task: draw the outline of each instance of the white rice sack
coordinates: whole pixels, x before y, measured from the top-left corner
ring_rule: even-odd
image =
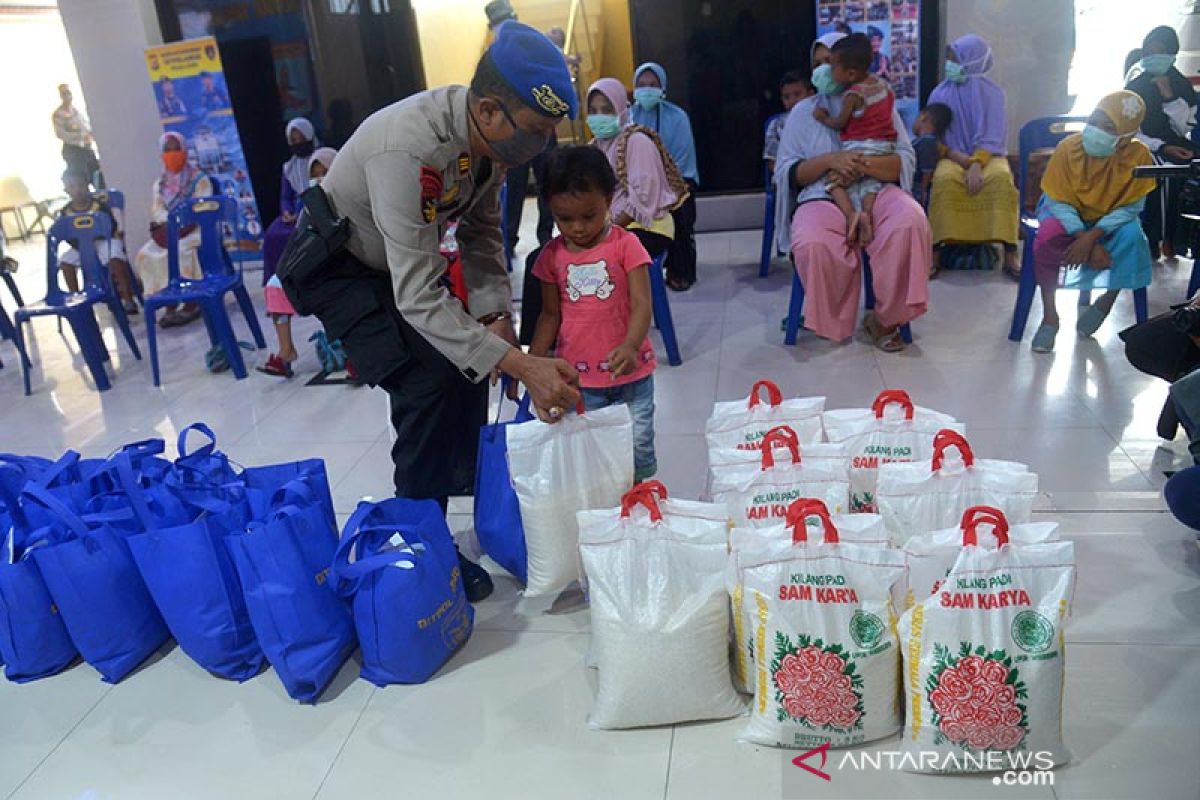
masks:
[[[940,430],[949,429],[964,434],[964,426],[949,415],[914,405],[907,393],[900,390],[886,390],[878,396],[871,409],[842,409],[826,411],[822,417],[827,441],[845,446],[850,464],[850,512],[873,512],[877,511],[876,486],[879,464],[929,460],[933,456],[934,437]]]
[[[591,652],[598,669],[598,692],[588,724],[596,728],[631,728],[706,719],[728,718],[744,713],[745,705],[732,686],[727,649],[729,609],[724,587],[727,512],[722,506],[677,500],[663,500],[656,503],[662,519],[655,521],[644,507],[636,506],[623,518],[621,509],[579,512],[580,547],[589,585],[593,633]]]
[[[736,401],[715,403],[713,413],[706,425],[706,438],[710,452],[725,449],[757,450],[761,445],[761,441],[768,431],[780,425],[787,425],[797,433],[800,442],[805,444],[819,442],[823,439],[821,417],[825,404],[825,397],[785,399],[776,384],[763,380],[754,385],[748,398]],[[764,392],[767,400],[761,399]]]
[[[732,468],[734,477],[723,481],[737,480],[737,476],[743,476],[762,469],[762,448],[752,450],[731,448],[724,448],[709,452],[709,471],[705,497],[711,498],[719,474],[727,474]],[[800,443],[803,462],[806,466],[837,474],[848,473],[850,460],[845,445],[821,443]],[[777,452],[776,461],[790,459],[783,452]],[[795,433],[787,426],[780,426],[779,431]]]
[[[617,506],[633,482],[633,453],[631,416],[626,405],[618,405],[578,415],[570,414],[554,425],[535,421],[509,426],[506,432],[510,473],[518,498],[527,547],[528,578],[525,593],[528,597],[557,593],[582,577],[578,549],[576,511]]]
[[[1001,509],[1010,524],[1023,524],[1031,521],[1038,490],[1038,476],[1021,463],[976,458],[965,439],[956,433],[947,431],[945,436],[939,435],[940,445],[936,444],[933,458],[927,461],[881,464],[878,471],[877,494],[878,509],[893,542],[901,546],[914,535],[958,526],[964,511],[974,506],[989,506]]]
[[[840,446],[819,444],[799,445],[795,434],[786,427],[773,429],[764,440],[764,448],[752,459],[715,467],[712,479],[712,499],[729,507],[734,527],[752,527],[777,525],[785,519],[790,504],[801,498],[819,498],[833,514],[847,511],[849,487],[848,465]],[[815,456],[811,460],[807,457],[810,452]]]
[[[749,721],[738,737],[744,741],[773,746],[807,749],[829,742],[833,747],[851,746],[894,734],[902,725],[898,690],[900,666],[890,589],[903,573],[903,556],[899,551],[851,544],[810,544],[799,546],[783,543],[741,553],[732,568],[740,574],[731,583],[742,583],[753,632],[754,696]]]
[[[1004,546],[992,551],[978,546],[964,547],[939,591],[919,602],[902,617],[899,626],[904,662],[904,683],[909,711],[901,744],[916,769],[941,772],[981,772],[1022,768],[1034,754],[1047,753],[1055,765],[1067,762],[1071,757],[1062,739],[1062,696],[1066,625],[1075,582],[1075,560],[1072,542],[1052,542],[1025,546]]]
[[[997,509],[980,508],[968,510],[960,526],[913,536],[904,544],[907,572],[903,595],[903,608],[909,609],[917,602],[939,591],[964,546],[969,542],[985,549],[996,549],[1000,540],[998,533],[1002,530],[1011,546],[1024,546],[1059,540],[1058,523],[1044,522],[1009,525]],[[974,535],[966,533],[977,520]],[[989,511],[994,516],[989,520]]]
[[[752,637],[754,609],[745,604],[744,586],[740,582],[736,568],[732,574],[733,583],[730,590],[734,628],[732,653],[734,684],[738,691],[744,694],[754,694]],[[831,517],[841,542],[877,547],[887,547],[889,542],[880,516],[873,514],[836,514]],[[772,526],[734,528],[730,534],[731,559],[736,560],[741,552],[758,550],[779,543],[794,542],[794,525],[780,522]],[[809,517],[806,527],[808,537],[819,541],[823,533],[819,520]]]

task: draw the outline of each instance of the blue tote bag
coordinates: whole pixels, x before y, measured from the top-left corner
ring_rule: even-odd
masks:
[[[0,466],[0,566],[0,661],[4,666],[7,679],[19,684],[55,674],[78,659],[78,654],[31,554],[38,544],[26,541],[32,532],[18,500],[18,493],[25,480],[21,472],[8,466]]]
[[[104,682],[117,683],[170,639],[170,634],[143,581],[123,536],[105,525],[90,530],[83,520],[42,487],[27,484],[24,497],[52,512],[57,519],[53,536],[56,541],[33,550],[33,558],[60,613],[70,637],[85,660],[100,672]]]
[[[257,675],[265,665],[265,657],[255,638],[234,564],[222,541],[227,532],[212,516],[170,527],[152,511],[141,494],[129,461],[117,462],[116,476],[142,531],[126,538],[135,562],[157,607],[182,650],[204,669],[221,677],[242,682]]]
[[[347,524],[330,574],[337,592],[352,602],[354,621],[362,651],[362,677],[375,685],[422,683],[430,678],[470,637],[475,612],[466,599],[452,536],[437,502],[425,500],[394,499],[375,504],[362,501]]]
[[[309,459],[300,461],[257,467],[246,467],[238,477],[246,492],[248,502],[253,516],[259,518],[267,516],[272,510],[288,505],[305,506],[315,503],[319,504],[324,512],[331,528],[336,529],[336,520],[325,462],[321,459]]]
[[[286,506],[274,512],[267,520],[252,522],[243,533],[227,536],[226,541],[235,563],[251,621],[259,643],[291,698],[314,704],[357,645],[350,610],[328,584],[329,569],[337,546],[336,530],[330,526],[319,503],[304,507]]]
[[[507,458],[506,430],[510,426],[535,419],[530,410],[530,400],[527,394],[522,397],[513,421],[504,423],[499,422],[499,408],[496,423],[481,427],[477,457],[474,499],[474,523],[477,536],[483,551],[502,567],[523,582],[527,582],[527,551],[518,500],[511,479]],[[504,393],[507,383],[506,378],[502,385],[500,406],[503,406]]]

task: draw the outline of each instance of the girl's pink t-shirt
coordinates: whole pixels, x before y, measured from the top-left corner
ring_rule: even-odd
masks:
[[[608,236],[597,245],[584,251],[572,252],[562,236],[556,237],[544,247],[533,268],[533,274],[542,281],[556,285],[560,296],[561,320],[557,344],[557,355],[567,361],[579,372],[581,387],[600,388],[631,383],[652,374],[656,365],[655,353],[648,338],[644,340],[638,352],[639,367],[633,372],[613,379],[607,358],[613,349],[625,341],[631,317],[631,308],[628,272],[651,263],[651,259],[637,237],[619,226],[613,225]]]

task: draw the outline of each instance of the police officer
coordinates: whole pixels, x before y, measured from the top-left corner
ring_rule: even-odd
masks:
[[[396,440],[392,452],[397,496],[437,499],[445,511],[448,497],[473,491],[478,432],[486,420],[487,379],[503,372],[526,386],[540,419],[554,423],[579,402],[578,377],[566,361],[531,357],[519,349],[512,322],[511,290],[504,252],[499,195],[506,168],[521,165],[540,153],[562,118],[575,115],[577,105],[562,52],[533,28],[514,21],[504,23],[479,63],[470,87],[452,86],[419,93],[372,114],[349,138],[320,187],[305,193],[305,211],[281,261],[280,278],[298,313],[317,315],[331,339],[340,339],[364,381],[388,391]],[[458,220],[457,235],[469,297],[466,308],[450,295],[442,280],[447,265],[438,250],[447,222]],[[492,592],[492,582],[485,570],[460,557],[467,597],[474,603]]]

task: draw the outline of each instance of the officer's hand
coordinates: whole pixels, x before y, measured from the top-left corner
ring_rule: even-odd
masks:
[[[578,388],[578,373],[563,359],[529,356],[514,348],[499,365],[507,373],[525,385],[538,416],[544,422],[557,422],[578,404],[581,398]]]

